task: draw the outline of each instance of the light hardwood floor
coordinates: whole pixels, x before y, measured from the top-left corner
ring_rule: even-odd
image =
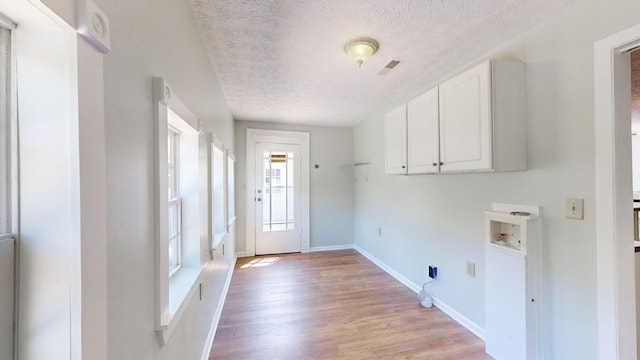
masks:
[[[270,266],[246,268],[240,268],[252,260],[270,257],[242,258],[238,260],[213,345],[210,359],[432,359],[491,359],[484,351],[484,342],[436,308],[424,308],[420,306],[417,295],[354,250],[281,255],[281,259]]]

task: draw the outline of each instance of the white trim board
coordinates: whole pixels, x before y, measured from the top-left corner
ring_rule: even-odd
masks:
[[[442,301],[434,297],[433,300],[433,304],[444,313],[450,317],[484,341],[485,339],[485,330],[463,315]],[[355,250],[400,282],[416,293],[420,291],[422,287],[412,282],[408,279],[360,247],[355,245]],[[419,301],[416,297],[416,302],[420,302]]]
[[[640,43],[640,24],[594,43],[594,90],[595,135],[596,233],[597,273],[598,339],[598,359],[635,359],[637,351],[636,347],[635,280],[633,243],[631,242],[633,225],[631,217],[627,215],[632,204],[631,163],[628,158],[631,151],[630,114],[631,110],[630,87],[631,78],[630,69],[630,55],[624,51]]]
[[[212,320],[212,324],[208,334],[204,349],[201,358],[203,360],[208,360],[212,349],[212,347],[217,329],[227,295],[235,268],[237,257],[234,257],[230,265],[230,269],[227,275],[221,296],[220,296],[217,307]]]

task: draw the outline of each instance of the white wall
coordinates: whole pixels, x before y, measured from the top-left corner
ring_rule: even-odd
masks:
[[[424,280],[427,265],[439,266],[439,280],[432,290],[435,296],[478,325],[484,327],[484,270],[483,249],[484,233],[483,212],[493,201],[539,205],[543,208],[543,308],[545,359],[596,359],[597,351],[595,213],[593,75],[593,42],[639,23],[640,2],[632,1],[605,2],[591,0],[581,1],[531,32],[480,58],[466,58],[470,65],[488,57],[520,59],[527,63],[527,99],[529,154],[529,171],[513,173],[461,174],[426,176],[384,176],[383,133],[383,113],[354,129],[354,157],[372,161],[369,183],[355,185],[355,235],[357,244],[418,285]],[[568,220],[564,217],[565,197],[585,198],[585,221]],[[465,276],[465,263],[468,259],[476,263],[476,278]],[[383,237],[377,237],[377,226],[383,227]],[[426,89],[435,84],[424,84]]]
[[[107,249],[108,359],[199,359],[206,345],[212,321],[229,267],[228,257],[223,259],[220,252],[214,254],[215,261],[207,264],[204,271],[204,296],[202,302],[197,295],[191,300],[167,345],[161,347],[156,336],[154,312],[154,251],[153,216],[154,212],[153,189],[153,137],[152,76],[163,76],[171,86],[175,94],[193,114],[204,122],[205,130],[213,132],[229,148],[233,150],[233,123],[218,80],[199,36],[188,1],[162,0],[96,0],[97,4],[110,18],[112,51],[104,58],[107,177]],[[232,250],[233,232],[227,239],[227,252]]]
[[[310,133],[310,248],[315,248],[332,246],[353,245],[353,173],[351,168],[345,168],[340,165],[351,163],[353,159],[352,128],[308,126],[241,121],[235,121],[236,161],[235,165],[236,191],[237,236],[236,251],[241,252],[245,251],[246,173],[246,132],[247,128],[298,131]],[[319,165],[318,169],[314,168],[315,163]]]

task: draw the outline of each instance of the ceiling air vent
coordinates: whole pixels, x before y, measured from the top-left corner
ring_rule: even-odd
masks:
[[[381,70],[378,73],[378,75],[386,75],[398,65],[400,64],[400,61],[398,60],[392,60]]]

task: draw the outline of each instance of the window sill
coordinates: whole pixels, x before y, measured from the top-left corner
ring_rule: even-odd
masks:
[[[186,308],[197,291],[200,283],[203,271],[203,267],[191,266],[185,266],[172,276],[169,282],[169,308],[167,312],[162,315],[163,320],[158,331],[160,341],[163,345],[167,343],[180,320]]]

